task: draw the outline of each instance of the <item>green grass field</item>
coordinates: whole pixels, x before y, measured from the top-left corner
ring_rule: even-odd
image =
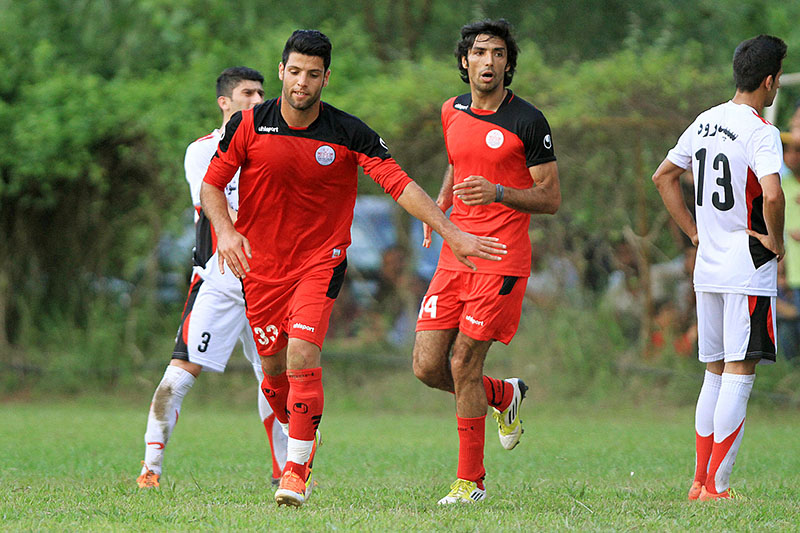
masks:
[[[472,506],[438,507],[435,501],[446,493],[455,476],[457,441],[454,418],[447,412],[445,395],[433,395],[443,406],[432,410],[402,410],[400,415],[373,406],[363,414],[349,402],[329,400],[321,428],[325,439],[317,457],[315,476],[319,484],[309,503],[301,509],[277,508],[272,499],[265,438],[253,405],[226,407],[219,401],[187,401],[169,447],[161,490],[140,491],[134,483],[141,457],[146,406],[100,396],[81,400],[4,404],[0,406],[0,527],[5,530],[92,530],[433,531],[684,530],[800,530],[800,421],[795,411],[772,412],[760,407],[752,408],[732,481],[745,500],[701,504],[684,501],[693,462],[692,409],[616,408],[525,402],[522,413],[526,432],[520,445],[510,453],[500,448],[493,426],[487,425],[486,461],[488,501]]]

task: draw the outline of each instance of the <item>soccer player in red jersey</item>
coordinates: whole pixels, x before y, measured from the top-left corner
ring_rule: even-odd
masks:
[[[321,350],[333,304],[344,279],[359,166],[412,215],[432,226],[449,244],[456,258],[470,268],[477,268],[468,256],[489,264],[505,255],[505,246],[495,237],[478,237],[465,233],[452,224],[424,191],[409,178],[390,155],[383,140],[363,122],[319,99],[330,78],[331,42],[317,30],[296,30],[287,42],[277,71],[282,84],[281,96],[232,116],[207,172],[201,192],[202,205],[217,232],[221,271],[227,265],[242,281],[250,324],[261,356],[265,377],[261,389],[289,435],[287,462],[275,497],[277,504],[304,505],[313,485],[311,470],[324,403],[321,375]],[[234,226],[228,217],[223,188],[240,166],[238,217]]]
[[[698,358],[707,366],[695,410],[696,454],[694,479],[688,493],[689,500],[727,499],[731,497],[729,480],[743,436],[746,410],[758,365],[776,361],[776,306],[778,262],[784,254],[784,218],[785,200],[781,184],[782,148],[778,129],[760,116],[764,107],[772,105],[779,86],[787,45],[777,37],[761,35],[739,44],[734,53],[733,70],[736,91],[733,99],[702,112],[684,132],[653,175],[653,180],[670,215],[697,247],[693,279],[697,305],[698,335]],[[685,204],[679,181],[681,175],[691,168],[696,192],[694,218]]]
[[[522,431],[518,411],[527,387],[519,378],[500,380],[483,375],[484,359],[494,339],[508,344],[517,330],[525,287],[531,264],[531,245],[528,233],[531,213],[555,214],[561,200],[557,166],[549,125],[539,110],[507,89],[515,71],[518,50],[507,20],[494,21],[486,20],[463,26],[456,52],[462,79],[470,85],[470,92],[447,100],[442,107],[442,121],[449,164],[437,202],[443,212],[452,207],[450,220],[463,230],[477,235],[492,236],[508,245],[508,253],[500,264],[476,259],[477,273],[462,267],[447,244],[443,246],[438,265],[420,309],[413,358],[414,374],[428,386],[455,393],[459,446],[457,479],[440,504],[485,500],[483,453],[487,405],[493,406],[501,443],[508,450],[518,444]],[[426,227],[425,247],[430,244],[429,231]]]

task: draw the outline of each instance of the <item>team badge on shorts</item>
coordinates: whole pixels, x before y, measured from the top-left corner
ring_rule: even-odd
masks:
[[[335,159],[336,155],[334,149],[327,145],[321,145],[316,151],[315,156],[316,160],[319,164],[323,166],[327,166],[333,163]]]
[[[491,148],[496,149],[503,145],[504,140],[504,136],[502,132],[497,129],[493,129],[487,133],[485,140],[487,145]]]

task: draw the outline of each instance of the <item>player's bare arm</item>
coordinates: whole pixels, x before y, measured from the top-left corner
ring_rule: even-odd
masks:
[[[224,274],[224,268],[225,262],[236,277],[242,279],[250,269],[247,259],[252,257],[249,241],[242,235],[236,231],[229,213],[229,206],[223,191],[208,183],[203,182],[200,193],[201,203],[204,212],[211,222],[217,236],[217,247],[220,272]]]
[[[481,176],[469,176],[462,182],[453,187],[453,193],[467,205],[486,205],[497,201],[510,208],[529,214],[554,214],[561,205],[561,197],[557,163],[552,161],[543,164],[530,167],[529,171],[534,182],[533,187],[522,189],[503,187],[501,199],[498,186]]]
[[[459,229],[445,216],[443,212],[424,191],[416,183],[412,182],[407,185],[397,201],[407,212],[430,226],[445,239],[458,260],[473,270],[477,270],[475,264],[467,257],[475,257],[499,262],[506,253],[506,246],[498,242],[496,237],[475,236],[464,232]]]
[[[763,212],[767,230],[767,235],[757,233],[751,230],[746,230],[749,235],[758,239],[766,248],[775,253],[780,262],[785,253],[783,236],[784,230],[785,198],[780,183],[780,178],[777,173],[765,176],[760,181],[763,194]]]
[[[681,229],[691,240],[694,245],[698,245],[698,232],[696,223],[684,200],[680,185],[680,177],[686,170],[676,165],[667,159],[664,159],[655,172],[652,179],[658,190],[664,204],[673,219]]]
[[[443,183],[436,201],[436,205],[445,213],[452,205],[453,197],[454,168],[451,163],[446,171],[443,179]],[[424,233],[423,247],[429,248],[431,243],[431,236],[432,228],[427,224],[423,222],[423,235]]]

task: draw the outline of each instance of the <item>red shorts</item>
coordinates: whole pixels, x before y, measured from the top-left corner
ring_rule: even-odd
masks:
[[[457,328],[472,339],[483,341],[493,339],[508,344],[517,331],[526,284],[526,278],[521,277],[437,269],[422,302],[415,331],[452,329]]]
[[[321,348],[326,334],[333,305],[343,283],[347,264],[346,258],[335,266],[325,267],[309,272],[299,279],[288,282],[274,283],[252,281],[247,276],[243,281],[243,290],[245,297],[246,315],[251,326],[259,355],[270,356],[282,350],[287,344],[290,337],[305,340],[314,344]]]

